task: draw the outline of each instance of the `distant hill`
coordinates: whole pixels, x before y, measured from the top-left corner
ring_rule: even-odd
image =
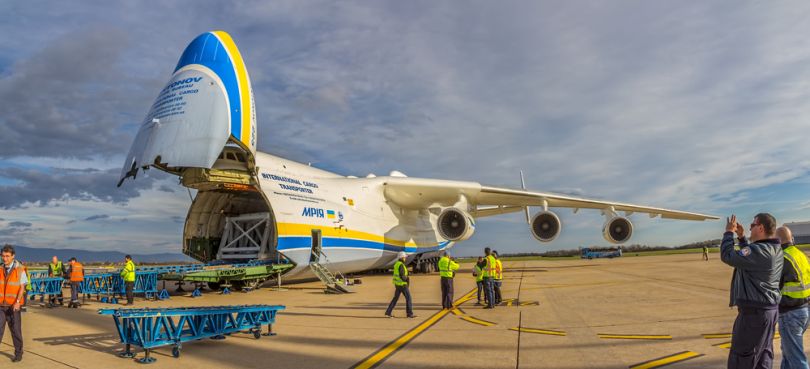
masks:
[[[16,253],[16,258],[24,262],[49,262],[55,254],[60,260],[67,261],[70,257],[75,257],[82,262],[122,262],[126,253],[115,251],[96,251],[72,249],[38,248],[19,246],[14,246]],[[179,262],[186,263],[195,261],[182,253],[162,253],[160,254],[130,254],[136,263],[164,263]]]

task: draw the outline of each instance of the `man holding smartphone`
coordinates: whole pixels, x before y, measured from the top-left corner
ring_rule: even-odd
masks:
[[[750,226],[751,243],[749,243],[742,225],[738,223],[735,214],[728,218],[721,246],[721,260],[734,268],[730,294],[730,306],[737,306],[738,314],[733,327],[731,348],[727,364],[728,369],[759,368],[771,368],[773,360],[773,339],[777,321],[778,307],[781,296],[779,286],[783,263],[783,254],[779,239],[775,237],[776,220],[771,214],[759,213],[754,218]],[[739,242],[739,249],[735,249],[734,240],[735,232]]]

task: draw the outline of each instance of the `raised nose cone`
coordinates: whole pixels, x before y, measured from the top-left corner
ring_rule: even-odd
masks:
[[[135,177],[139,168],[154,166],[171,173],[178,174],[185,168],[211,168],[227,142],[237,143],[248,155],[248,160],[252,162],[256,144],[255,112],[249,77],[241,55],[231,37],[223,31],[214,31],[202,34],[193,40],[183,52],[171,78],[158,95],[142,124],[123,167],[119,186],[126,177]]]

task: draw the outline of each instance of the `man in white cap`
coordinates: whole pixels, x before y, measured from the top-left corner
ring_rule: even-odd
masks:
[[[386,311],[385,315],[390,318],[393,318],[393,309],[396,307],[400,294],[404,295],[406,300],[406,311],[408,318],[412,318],[416,317],[413,313],[411,296],[408,287],[409,283],[408,270],[404,263],[407,257],[406,252],[399,252],[397,261],[393,267],[393,283],[395,287],[395,293]]]

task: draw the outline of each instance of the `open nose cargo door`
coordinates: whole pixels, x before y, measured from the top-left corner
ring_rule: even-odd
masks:
[[[204,262],[215,260],[235,261],[259,259],[282,260],[276,249],[276,227],[271,205],[260,189],[256,166],[256,124],[254,104],[250,81],[242,56],[230,36],[222,31],[206,32],[194,39],[184,51],[169,81],[159,93],[142,124],[123,166],[118,186],[128,177],[136,177],[140,169],[156,168],[181,177],[183,186],[198,189],[186,218],[183,235],[183,253]]]
[[[183,176],[184,186],[205,190],[216,184],[246,185],[259,186],[253,178],[256,147],[256,128],[254,102],[248,73],[240,53],[230,36],[221,30],[202,34],[193,40],[184,51],[171,78],[156,98],[141,126],[123,166],[118,186],[128,177],[135,178],[139,170],[153,166],[170,173]],[[244,169],[236,171],[232,168],[212,169],[218,158],[224,158],[226,145],[229,151],[240,151]]]

